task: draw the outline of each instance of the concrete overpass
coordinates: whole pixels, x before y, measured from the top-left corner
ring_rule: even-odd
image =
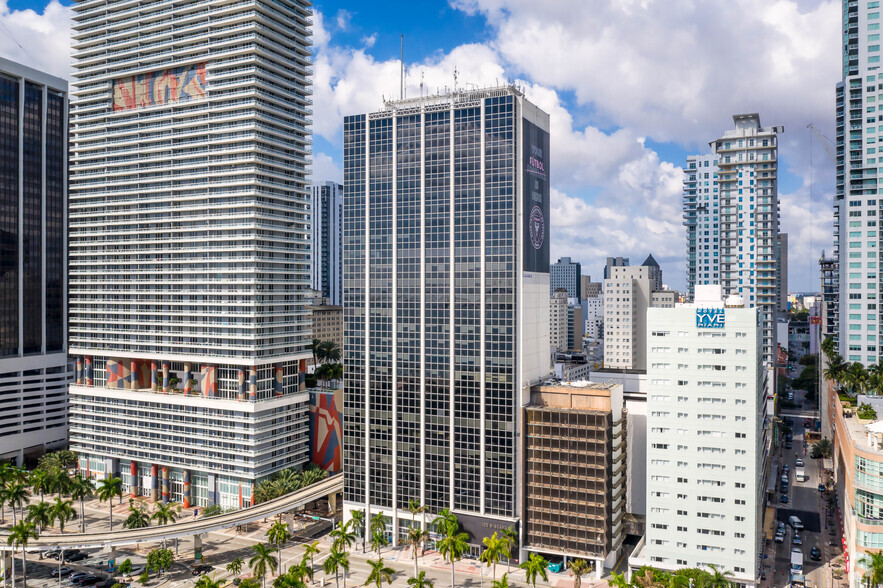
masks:
[[[817,410],[786,410],[782,409],[784,410],[780,410],[779,417],[788,417],[805,419],[806,418],[816,419],[819,418],[819,414]]]
[[[62,535],[45,535],[36,540],[30,541],[27,551],[32,552],[41,551],[53,547],[66,549],[105,548],[156,542],[178,538],[197,536],[260,520],[302,507],[308,503],[343,491],[343,474],[337,474],[317,483],[273,500],[251,507],[211,517],[180,521],[166,526],[155,526],[138,529],[122,529],[111,532],[81,533],[70,533]],[[7,533],[0,533],[0,552],[8,552],[13,549],[7,544]]]

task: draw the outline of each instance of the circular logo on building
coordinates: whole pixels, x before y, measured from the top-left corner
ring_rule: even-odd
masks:
[[[544,242],[544,216],[539,206],[534,206],[532,210],[528,221],[529,227],[530,240],[534,248],[538,250],[541,248]]]

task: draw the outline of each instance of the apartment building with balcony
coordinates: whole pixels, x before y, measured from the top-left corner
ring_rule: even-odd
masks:
[[[280,470],[308,462],[308,396],[304,390],[305,361],[310,355],[310,192],[306,174],[310,162],[311,4],[308,0],[162,0],[145,4],[129,0],[83,0],[73,5],[74,78],[70,119],[70,353],[76,360],[76,382],[71,386],[70,446],[80,454],[82,470],[95,477],[121,475],[127,492],[190,504],[248,505],[253,485]]]

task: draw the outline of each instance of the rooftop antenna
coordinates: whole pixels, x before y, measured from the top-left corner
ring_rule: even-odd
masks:
[[[404,97],[407,98],[407,87],[405,84],[403,87]],[[405,68],[404,73],[404,77],[407,78],[409,72],[408,71],[409,68]]]
[[[424,73],[425,72],[421,71],[420,91],[420,95],[421,99],[423,97],[424,81]]]
[[[453,88],[453,92],[456,93],[457,89],[457,84],[458,72],[456,66],[455,67],[453,73],[453,79],[454,83]]]
[[[400,99],[403,99],[404,95],[404,71],[403,48],[403,33],[401,36],[401,48],[400,71]]]

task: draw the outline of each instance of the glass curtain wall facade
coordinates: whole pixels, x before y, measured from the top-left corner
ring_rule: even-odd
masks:
[[[519,277],[524,264],[519,251],[521,140],[524,103],[536,110],[513,87],[389,103],[384,111],[344,118],[344,411],[345,509],[362,508],[388,515],[393,530],[409,523],[408,504],[414,499],[434,513],[445,508],[512,523],[519,517],[516,433],[518,428],[519,384],[526,376],[518,358]],[[542,354],[548,363],[548,253],[546,249],[543,284],[545,340]]]
[[[313,248],[312,271],[312,288],[322,293],[322,297],[327,299],[327,304],[339,307],[342,303],[342,257],[341,253],[342,237],[343,186],[334,182],[326,182],[312,186],[312,240]]]
[[[23,456],[65,444],[67,434],[67,385],[72,374],[68,366],[66,336],[67,225],[66,220],[67,179],[67,82],[0,57],[0,459],[13,458],[20,464]]]
[[[308,397],[303,388],[311,325],[307,298],[310,285],[310,193],[306,175],[310,157],[311,4],[308,0],[198,1],[131,3],[119,0],[83,0],[74,6],[74,88],[71,115],[71,352],[76,358],[76,383],[72,387],[71,446],[85,458],[104,460],[106,474],[118,475],[123,462],[162,470],[163,489],[178,475],[211,475],[216,493],[223,475],[236,482],[238,503],[246,503],[252,484],[284,468],[298,467],[308,460]],[[235,430],[212,424],[229,416]],[[112,408],[124,401],[125,412]],[[167,451],[173,438],[177,451]]]

